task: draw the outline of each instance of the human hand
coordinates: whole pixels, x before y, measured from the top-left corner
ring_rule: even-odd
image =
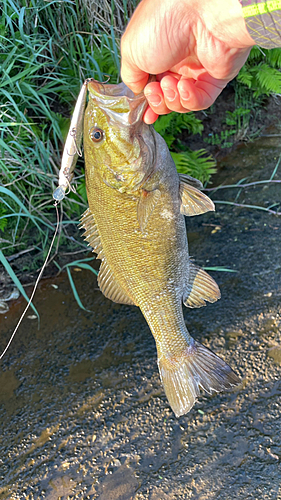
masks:
[[[124,82],[136,95],[144,89],[149,105],[143,119],[147,123],[154,123],[158,116],[172,111],[183,112],[194,111],[208,108],[215,100],[229,81],[235,77],[247,59],[250,49],[255,43],[248,33],[239,0],[142,0],[135,11],[121,41],[121,75]],[[157,81],[146,84],[150,74],[156,75]]]

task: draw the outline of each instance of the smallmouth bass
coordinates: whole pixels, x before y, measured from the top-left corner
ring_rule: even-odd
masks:
[[[135,305],[140,308],[156,341],[159,372],[168,401],[176,416],[184,415],[192,408],[200,393],[200,387],[208,393],[219,392],[237,385],[240,381],[238,377],[224,361],[191,337],[185,325],[182,309],[182,303],[191,308],[203,306],[220,298],[218,286],[208,274],[190,261],[184,216],[196,215],[215,209],[212,201],[200,191],[202,184],[192,177],[178,174],[164,139],[151,127],[143,122],[142,117],[147,105],[144,95],[135,96],[124,84],[114,85],[100,83],[92,80],[88,82],[89,99],[84,118],[84,146],[86,185],[89,207],[81,219],[81,224],[85,231],[84,236],[101,262],[98,278],[99,288],[107,298],[119,303]]]

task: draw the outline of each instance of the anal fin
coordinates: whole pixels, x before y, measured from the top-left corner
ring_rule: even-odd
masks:
[[[114,302],[119,303],[131,305],[135,305],[134,301],[131,299],[123,288],[118,282],[114,276],[106,260],[104,259],[101,265],[98,276],[98,284],[101,291],[104,295],[106,297]]]
[[[190,262],[190,266],[189,279],[186,289],[184,292],[183,299],[184,304],[188,307],[193,308],[205,306],[207,301],[212,303],[216,301],[220,298],[220,293],[219,288],[217,284],[213,278],[205,271],[199,267]]]

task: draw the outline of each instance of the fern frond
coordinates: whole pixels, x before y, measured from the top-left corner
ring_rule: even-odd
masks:
[[[279,48],[273,48],[275,49],[268,50],[266,54],[266,62],[270,64],[273,67],[277,69],[281,69],[281,49]]]
[[[253,74],[252,76],[251,71],[248,67],[244,66],[245,67],[242,67],[237,77],[237,80],[238,82],[243,84],[250,88],[252,87]]]
[[[281,93],[281,74],[276,68],[271,68],[268,64],[264,63],[264,64],[258,66],[258,69],[256,73],[256,78],[261,86],[266,92],[275,93]]]
[[[207,152],[204,148],[196,151],[189,151],[178,153],[171,152],[172,157],[176,165],[176,167],[179,173],[184,173],[192,176],[198,179],[203,183],[208,182],[212,174],[216,172],[216,162],[211,155],[206,156]]]
[[[174,112],[169,114],[160,116],[159,117],[156,122],[155,121],[154,127],[156,131],[157,132],[162,135],[169,127],[170,126],[172,121],[175,120]]]
[[[262,52],[261,50],[258,46],[254,46],[251,50],[249,55],[248,58],[248,62],[261,62],[264,58],[263,52],[264,53],[265,53],[265,49],[262,49]]]
[[[175,124],[177,132],[179,132],[183,129],[187,129],[190,133],[195,134],[199,133],[201,135],[204,128],[204,127],[201,120],[195,117],[195,115],[192,111],[188,113],[182,114],[177,113],[176,116],[176,122]]]
[[[182,130],[187,130],[191,133],[194,134],[198,133],[201,134],[204,127],[200,119],[196,118],[194,112],[183,114],[172,112],[172,113],[165,115],[159,117],[154,126],[155,130],[159,133],[166,139],[166,134],[171,136],[172,135],[174,136],[174,140],[176,139],[176,135],[180,134]]]

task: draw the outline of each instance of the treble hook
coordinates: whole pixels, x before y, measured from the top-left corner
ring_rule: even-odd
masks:
[[[75,156],[76,154],[80,157],[82,157],[82,152],[80,148],[78,148],[76,140],[77,134],[77,132],[76,127],[74,127],[69,131],[69,135],[73,138],[75,148],[75,152],[72,154],[69,153],[67,149],[67,152],[68,156]]]

